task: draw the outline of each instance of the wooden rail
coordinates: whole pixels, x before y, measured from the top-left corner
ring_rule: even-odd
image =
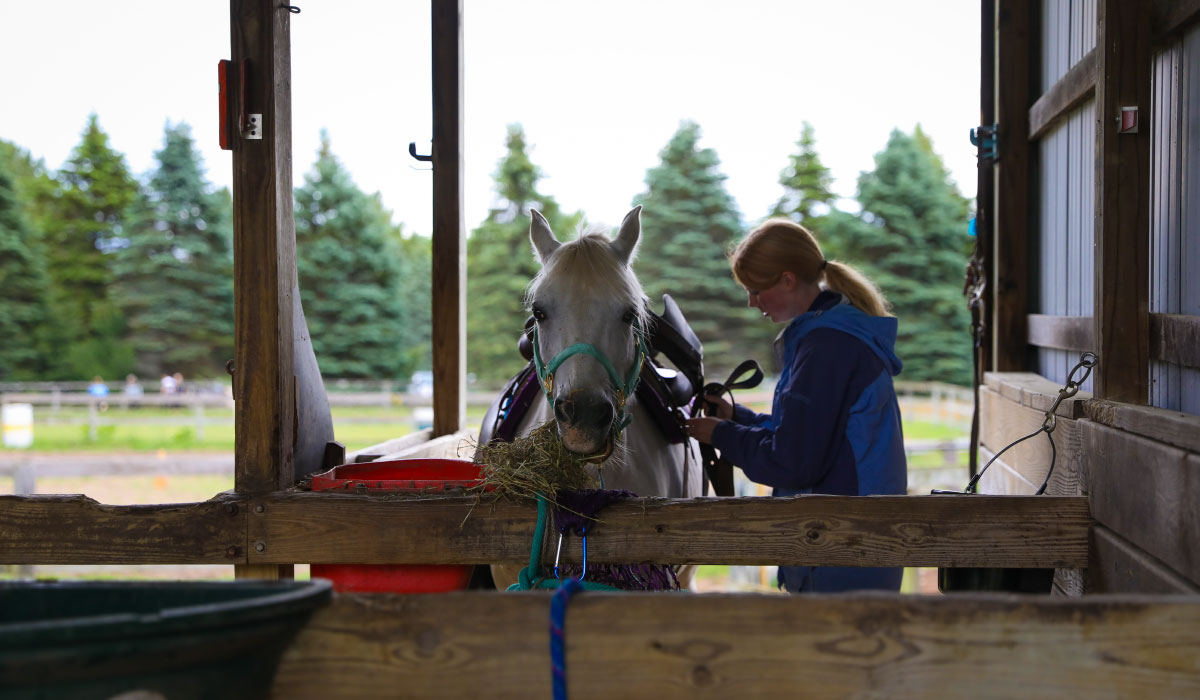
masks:
[[[1177,698],[1200,696],[1200,599],[1193,597],[1103,596],[1070,599],[1041,596],[962,595],[935,597],[877,594],[798,596],[740,594],[582,593],[570,601],[565,624],[567,690],[572,699],[793,697],[820,698],[1023,698],[1104,697]],[[548,594],[453,593],[421,596],[383,595],[336,596],[332,605],[319,611],[284,654],[271,696],[277,698],[374,698],[386,693],[411,698],[478,697],[520,699],[549,696]]]
[[[395,496],[291,492],[254,497],[227,493],[203,503],[150,506],[106,506],[82,496],[0,497],[0,564],[208,564],[367,563],[422,564],[527,563],[536,517],[532,504],[506,502],[477,504],[473,497],[397,500]],[[677,564],[1022,567],[1086,568],[1091,520],[1083,497],[954,496],[800,497],[791,498],[638,499],[608,507],[588,543],[588,559],[598,563],[664,562]],[[569,537],[563,545],[562,561],[580,561],[580,542]],[[557,541],[545,538],[543,559],[551,561]]]

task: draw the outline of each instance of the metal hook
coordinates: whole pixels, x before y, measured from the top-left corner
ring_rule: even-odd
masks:
[[[582,571],[579,577],[581,582],[585,579],[587,571],[587,547],[586,526],[580,529],[580,534],[582,538]]]
[[[410,142],[408,149],[410,156],[419,161],[426,162],[431,162],[433,158],[432,154],[426,155],[422,155],[417,153],[415,142]]]
[[[559,560],[561,553],[564,531],[560,531],[554,566],[554,570],[555,578],[561,580],[561,577],[559,573]]]

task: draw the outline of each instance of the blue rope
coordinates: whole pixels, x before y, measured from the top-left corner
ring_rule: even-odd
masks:
[[[571,597],[584,589],[584,585],[576,578],[572,577],[565,580],[552,596],[550,611],[550,651],[552,662],[552,676],[553,696],[554,700],[566,700],[567,696],[566,686],[565,667],[564,632],[566,607]]]

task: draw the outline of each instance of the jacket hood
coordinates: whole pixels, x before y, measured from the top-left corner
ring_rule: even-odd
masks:
[[[829,328],[848,333],[864,342],[882,362],[892,376],[898,375],[902,369],[902,363],[895,353],[898,322],[895,317],[875,317],[867,314],[842,299],[844,303],[837,303],[826,309],[808,311],[792,320],[781,334],[789,355],[801,338],[817,328]]]

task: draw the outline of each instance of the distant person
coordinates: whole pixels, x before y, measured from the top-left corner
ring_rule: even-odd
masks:
[[[94,376],[87,388],[87,392],[94,397],[105,397],[109,395],[109,389],[100,376]]]
[[[182,374],[178,372],[173,374],[173,378],[175,385],[175,393],[185,393],[185,387],[184,378]]]
[[[902,367],[894,351],[898,323],[876,285],[851,266],[826,259],[811,232],[786,219],[770,219],[747,235],[729,259],[734,279],[746,290],[749,306],[774,323],[785,324],[774,344],[781,368],[771,414],[759,414],[710,393],[703,396],[713,416],[688,419],[688,435],[716,447],[753,482],[774,487],[774,496],[792,496],[804,493],[862,496],[906,493],[906,462],[898,403],[892,379]],[[900,590],[901,567],[828,567],[780,566],[779,585],[790,592],[839,592],[865,589]]]
[[[103,411],[107,409],[107,402],[105,399],[109,394],[109,389],[100,376],[94,376],[87,388],[87,393],[93,397],[99,399],[98,404],[99,410]]]
[[[177,384],[175,379],[172,375],[164,373],[160,380],[160,394],[169,395],[176,393],[177,389]]]
[[[123,389],[124,401],[126,407],[132,406],[135,407],[139,406],[137,400],[144,395],[144,390],[136,375],[132,374],[128,374]]]

